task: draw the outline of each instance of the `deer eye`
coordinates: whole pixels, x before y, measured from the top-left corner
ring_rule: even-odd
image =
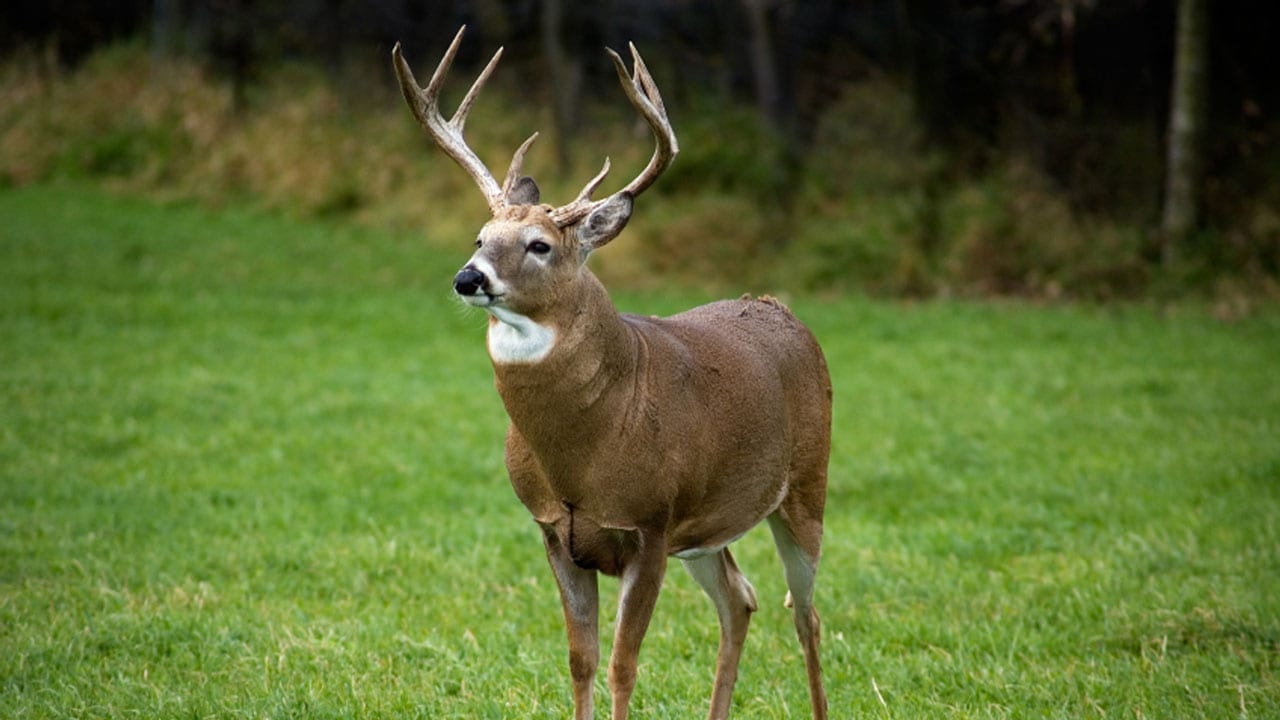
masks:
[[[527,247],[528,251],[539,255],[543,255],[550,252],[551,248],[548,244],[542,241],[533,241]]]

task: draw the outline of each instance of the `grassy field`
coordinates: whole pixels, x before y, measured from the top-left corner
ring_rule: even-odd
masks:
[[[561,617],[536,530],[510,491],[501,464],[504,418],[482,345],[484,319],[452,301],[447,280],[469,252],[469,238],[406,238],[232,210],[166,207],[71,186],[0,191],[0,716],[17,718],[232,717],[564,718],[571,712]],[[832,367],[837,407],[825,553],[818,591],[832,717],[1264,718],[1280,714],[1280,314],[1273,309],[1227,325],[1201,311],[947,303],[908,305],[796,297],[790,303],[822,339]],[[674,565],[643,652],[636,718],[691,718],[706,712],[717,635],[711,605]],[[767,531],[752,532],[736,550],[761,599],[734,702],[737,718],[803,718],[807,708],[803,673]],[[664,314],[705,298],[676,292],[617,295],[623,309]],[[604,616],[611,617],[615,583],[605,582]]]

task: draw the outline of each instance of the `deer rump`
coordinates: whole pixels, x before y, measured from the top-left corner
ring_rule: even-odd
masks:
[[[667,554],[689,559],[727,546],[771,514],[794,506],[822,512],[831,418],[831,385],[823,353],[810,331],[777,299],[745,297],[719,301],[666,318],[621,314],[637,349],[634,373],[618,383],[604,365],[576,375],[571,382],[600,386],[571,408],[542,403],[534,414],[512,412],[506,447],[507,468],[515,492],[547,534],[554,534],[578,566],[617,576],[639,548],[641,531],[667,537]],[[572,358],[554,355],[525,371],[545,379],[574,371]],[[540,383],[512,380],[510,366],[504,368],[504,398],[517,399],[522,387],[532,390]]]

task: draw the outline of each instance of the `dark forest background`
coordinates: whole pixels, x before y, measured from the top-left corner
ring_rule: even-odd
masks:
[[[499,44],[507,54],[467,131],[486,143],[484,123],[506,123],[511,114],[532,113],[529,125],[552,124],[541,166],[579,186],[603,154],[596,149],[626,109],[601,47],[640,47],[667,100],[684,152],[659,187],[655,227],[640,230],[640,258],[623,265],[628,271],[760,274],[781,268],[801,286],[882,293],[1125,297],[1154,293],[1274,294],[1280,270],[1280,164],[1276,35],[1280,3],[1194,0],[995,0],[987,2],[888,0],[667,0],[576,3],[559,0],[276,0],[21,1],[0,10],[0,54],[9,59],[0,128],[6,134],[0,173],[10,185],[75,173],[135,180],[133,187],[173,187],[195,168],[147,159],[158,152],[213,155],[280,101],[280,88],[323,85],[328,95],[313,122],[341,121],[324,143],[375,142],[361,113],[385,114],[401,127],[407,123],[386,58],[398,39],[423,80],[460,24],[469,27],[450,85],[463,89]],[[368,211],[415,177],[407,169],[380,180],[338,158],[334,174],[305,173],[331,186],[316,200],[294,200],[304,210],[384,217]],[[163,130],[146,114],[121,129],[119,118],[158,92],[192,96],[215,90],[216,130]],[[84,132],[114,138],[105,148],[77,136],[77,124],[58,118],[95,99],[117,105]],[[78,81],[100,87],[112,72],[148,76],[147,84],[102,99],[82,86],[58,94]],[[157,66],[190,68],[195,83],[156,90]],[[77,148],[65,153],[30,150],[41,140]],[[250,178],[252,157],[229,165]],[[162,101],[182,117],[183,98]],[[428,162],[420,141],[411,162]]]

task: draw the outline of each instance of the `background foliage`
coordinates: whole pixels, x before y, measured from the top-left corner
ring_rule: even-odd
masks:
[[[1275,111],[1280,92],[1270,79],[1267,50],[1280,13],[1272,3],[1216,3],[1210,11],[1210,93],[1204,175],[1198,185],[1202,221],[1173,262],[1163,261],[1158,231],[1174,31],[1174,0],[1004,0],[992,3],[685,1],[564,3],[553,0],[358,1],[142,0],[104,4],[68,1],[9,3],[0,35],[4,61],[0,110],[0,180],[13,186],[58,177],[89,177],[140,192],[219,203],[248,198],[271,206],[398,227],[427,227],[424,216],[461,215],[460,233],[484,218],[461,179],[419,135],[398,97],[386,56],[397,39],[424,76],[460,23],[471,27],[450,86],[455,98],[497,45],[506,45],[506,59],[471,122],[472,143],[497,167],[533,128],[547,131],[530,164],[551,199],[571,197],[606,153],[621,161],[618,178],[635,168],[648,152],[599,47],[638,42],[668,98],[684,153],[638,216],[649,218],[628,258],[615,261],[620,278],[643,284],[658,278],[906,295],[1021,295],[1108,298],[1209,292],[1229,306],[1275,290],[1280,268],[1280,159]]]

